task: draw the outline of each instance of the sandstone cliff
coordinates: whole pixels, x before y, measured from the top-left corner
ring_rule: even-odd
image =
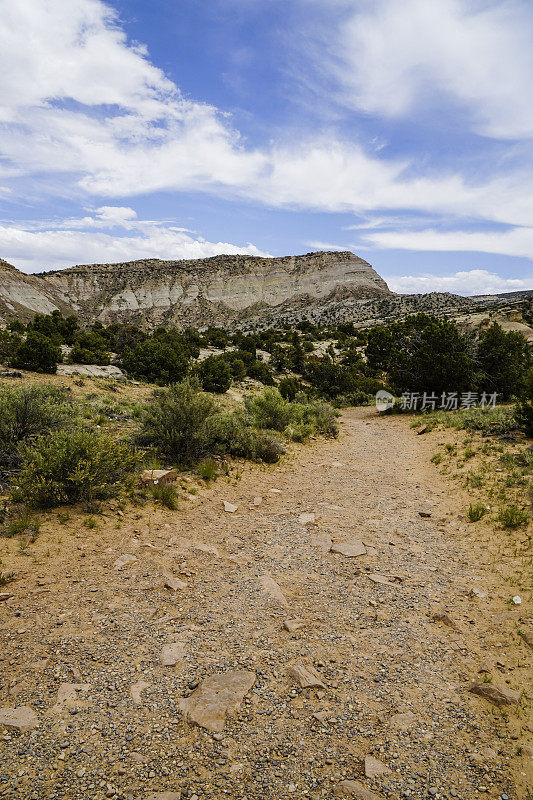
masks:
[[[70,307],[85,321],[100,320],[105,323],[117,321],[130,321],[152,327],[159,324],[188,325],[221,324],[260,317],[287,305],[322,305],[341,293],[346,297],[364,299],[390,295],[386,284],[367,262],[351,253],[316,252],[305,255],[276,258],[265,258],[242,255],[222,255],[200,260],[178,261],[144,260],[118,264],[80,266],[60,271],[44,273],[38,277],[65,305]]]
[[[32,319],[36,312],[48,314],[57,309],[65,313],[71,313],[70,305],[57,295],[54,288],[38,277],[22,273],[2,259],[0,259],[0,323],[15,319],[26,321]]]

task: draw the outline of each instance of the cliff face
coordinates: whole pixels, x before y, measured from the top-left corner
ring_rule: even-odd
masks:
[[[219,324],[271,314],[276,309],[304,302],[313,305],[320,305],[340,294],[353,299],[366,299],[390,295],[386,284],[367,262],[348,252],[319,252],[305,255],[276,258],[263,258],[243,255],[214,257],[200,260],[180,261],[145,260],[118,264],[80,266],[60,271],[41,274],[38,278],[56,298],[88,322],[98,319],[103,322],[130,321],[150,327],[160,324],[187,325]]]
[[[0,323],[15,319],[26,321],[32,319],[36,312],[48,314],[57,309],[65,313],[71,313],[69,304],[64,302],[56,293],[54,289],[38,277],[24,274],[0,258]]]

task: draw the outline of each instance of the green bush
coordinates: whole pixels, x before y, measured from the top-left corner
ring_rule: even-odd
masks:
[[[533,402],[529,400],[525,400],[517,404],[515,411],[515,420],[518,428],[524,432],[527,437],[533,438]]]
[[[138,454],[125,443],[116,441],[100,433],[78,428],[71,431],[60,430],[38,438],[30,445],[22,446],[23,466],[16,478],[16,484],[12,489],[12,498],[16,501],[24,501],[34,507],[46,508],[83,501],[87,503],[115,496],[132,483],[133,473],[138,463]]]
[[[282,397],[278,390],[270,387],[268,387],[259,394],[246,398],[245,403],[246,409],[251,415],[255,424],[262,429],[268,429],[272,430],[283,431],[291,421],[296,422],[297,420],[293,419],[293,409],[290,402]]]
[[[224,356],[210,356],[198,364],[197,369],[197,373],[205,391],[221,394],[226,392],[231,385],[232,377],[230,366]]]
[[[207,482],[209,482],[217,477],[218,473],[218,466],[216,461],[212,458],[205,458],[198,464],[197,471],[201,478],[202,478]]]
[[[252,429],[244,414],[238,412],[224,413],[214,399],[200,391],[198,382],[187,380],[158,393],[144,415],[140,437],[140,442],[154,447],[167,459],[182,466],[190,466],[209,456],[227,455],[265,461],[272,463],[278,460],[283,450],[279,442],[272,437]]]
[[[140,342],[133,348],[126,348],[122,358],[122,365],[126,372],[133,377],[146,380],[160,385],[164,385],[183,380],[187,372],[189,363],[189,355],[185,350],[159,338],[153,337]]]
[[[296,395],[300,389],[300,381],[295,377],[286,376],[280,380],[278,388],[282,398],[291,402],[295,399]]]
[[[482,390],[496,392],[505,400],[523,391],[526,371],[530,364],[530,358],[527,342],[521,333],[514,331],[505,332],[498,323],[493,323],[488,330],[481,334],[477,351],[477,360],[482,373],[480,378]]]
[[[16,466],[19,460],[18,449],[20,444],[66,424],[74,412],[73,407],[67,401],[66,389],[31,385],[0,390],[0,465],[7,467]]]
[[[11,362],[13,367],[19,368],[41,373],[55,374],[57,370],[57,365],[62,360],[60,348],[51,339],[39,332],[30,331],[27,335],[25,340],[19,345]]]
[[[173,485],[169,484],[165,485],[154,485],[149,488],[153,499],[161,503],[162,505],[171,510],[177,510],[178,504],[176,489]]]
[[[286,401],[276,389],[268,387],[259,394],[245,400],[245,406],[257,427],[262,429],[282,431],[290,438],[296,441],[302,441],[313,433],[318,433],[328,437],[336,437],[338,434],[337,413],[332,406],[322,401],[302,403]]]
[[[78,334],[75,340],[68,359],[69,363],[82,364],[109,365],[111,360],[107,342],[102,336],[93,331],[86,331]]]
[[[475,504],[470,504],[468,511],[468,517],[471,522],[476,522],[480,520],[484,516],[487,511],[486,506],[481,503],[477,503]]]
[[[521,509],[515,505],[511,505],[500,508],[497,517],[497,519],[504,529],[513,529],[524,526],[529,522],[529,515],[525,510]]]

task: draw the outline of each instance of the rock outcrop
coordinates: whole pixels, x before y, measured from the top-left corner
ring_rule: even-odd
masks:
[[[177,261],[146,260],[117,264],[79,266],[61,271],[45,273],[40,276],[46,285],[84,320],[99,320],[103,322],[130,321],[150,327],[161,324],[182,326],[232,322],[255,317],[279,308],[301,302],[315,306],[327,302],[340,292],[350,297],[360,299],[373,298],[391,294],[386,284],[367,262],[351,253],[316,252],[305,255],[276,258],[266,258],[243,255],[222,255],[199,260]]]
[[[69,304],[60,299],[53,288],[40,278],[36,276],[24,274],[4,260],[0,258],[0,322],[15,319],[26,321],[32,319],[36,313],[43,313],[48,314],[55,310],[59,310],[65,313],[71,313]]]

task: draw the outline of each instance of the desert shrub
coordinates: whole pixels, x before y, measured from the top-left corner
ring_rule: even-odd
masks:
[[[516,405],[514,417],[518,428],[524,432],[527,437],[533,437],[533,402],[530,400],[525,400],[520,402]]]
[[[322,401],[307,402],[303,403],[286,401],[277,390],[272,388],[266,388],[259,394],[245,400],[246,408],[258,428],[281,431],[295,441],[302,441],[314,432],[330,437],[337,437],[338,431],[337,419],[338,414],[332,406]]]
[[[18,451],[19,445],[47,432],[65,425],[74,412],[72,406],[68,403],[66,390],[61,388],[32,386],[0,389],[0,465],[10,468],[17,465],[19,460]]]
[[[218,473],[218,466],[216,461],[212,458],[204,458],[198,465],[196,470],[200,476],[202,478],[207,482],[213,480],[217,477]]]
[[[16,478],[16,484],[12,489],[12,498],[17,501],[26,501],[30,506],[46,508],[83,501],[88,503],[118,495],[131,482],[133,472],[138,462],[138,454],[125,443],[116,441],[100,433],[79,428],[71,431],[59,430],[38,438],[30,445],[22,446],[23,466]]]
[[[482,373],[480,379],[483,390],[497,392],[504,400],[523,391],[526,371],[530,363],[530,357],[527,343],[524,337],[518,332],[513,331],[505,332],[498,323],[493,323],[488,330],[481,334],[477,350],[477,360]]]
[[[133,377],[143,379],[161,385],[169,384],[183,380],[187,372],[189,363],[189,355],[184,348],[177,347],[170,343],[154,336],[138,343],[132,348],[126,348],[122,358],[122,365],[126,372]]]
[[[54,344],[59,345],[63,343],[68,344],[73,344],[75,334],[78,329],[78,319],[73,315],[65,317],[56,309],[50,315],[36,314],[32,322],[28,323],[27,330],[40,333],[52,340]]]
[[[40,521],[26,510],[25,510],[7,521],[2,532],[5,537],[10,538],[25,533],[29,533],[35,539],[40,529]]]
[[[59,346],[46,336],[39,332],[34,331],[30,331],[27,335],[25,340],[19,345],[11,361],[12,366],[19,368],[41,373],[55,374],[57,370],[57,364],[61,362],[61,352]]]
[[[224,356],[210,356],[198,364],[197,369],[197,373],[205,391],[221,394],[226,392],[231,385],[232,379],[232,374],[229,364]]]
[[[167,508],[171,510],[177,510],[178,504],[176,489],[173,485],[168,484],[166,485],[154,485],[150,487],[150,491],[153,498]]]
[[[221,413],[214,415],[207,420],[205,428],[206,452],[217,455],[226,455],[271,463],[276,463],[284,452],[283,448],[278,438],[274,435],[253,429],[242,410],[229,413]]]
[[[286,376],[281,379],[278,386],[278,389],[283,399],[293,402],[300,388],[300,381],[295,377]]]
[[[271,386],[274,385],[274,377],[271,369],[267,363],[253,359],[246,367],[246,375],[251,378],[260,382],[267,386]]]
[[[480,520],[485,514],[487,510],[486,506],[481,503],[477,503],[475,504],[470,504],[468,511],[468,517],[470,522],[476,522]]]
[[[147,408],[142,420],[141,441],[156,448],[162,455],[180,465],[192,465],[205,455],[207,445],[205,424],[207,419],[218,412],[218,407],[214,400],[201,392],[198,382],[193,380],[188,380],[172,385],[166,390],[157,393],[152,403]]]
[[[283,431],[291,421],[298,421],[290,418],[293,416],[293,409],[290,402],[282,397],[279,391],[276,389],[268,387],[259,394],[245,399],[245,407],[252,417],[254,422],[258,428]]]
[[[21,336],[20,336],[18,331],[4,330],[0,330],[0,363],[11,361],[22,342]]]
[[[499,521],[503,528],[509,529],[513,529],[524,526],[529,522],[529,516],[527,512],[515,505],[510,505],[500,508],[497,517],[498,523]]]
[[[404,321],[384,327],[378,327],[369,331],[366,352],[369,368],[377,372],[385,371],[391,384],[400,392],[434,392],[438,394],[445,392],[471,388],[474,376],[474,367],[467,339],[462,336],[454,322],[440,319],[434,316],[421,313],[407,317]]]
[[[93,331],[86,331],[78,334],[76,337],[68,359],[70,363],[83,364],[106,365],[110,365],[110,354],[108,350],[108,344],[105,338]]]

